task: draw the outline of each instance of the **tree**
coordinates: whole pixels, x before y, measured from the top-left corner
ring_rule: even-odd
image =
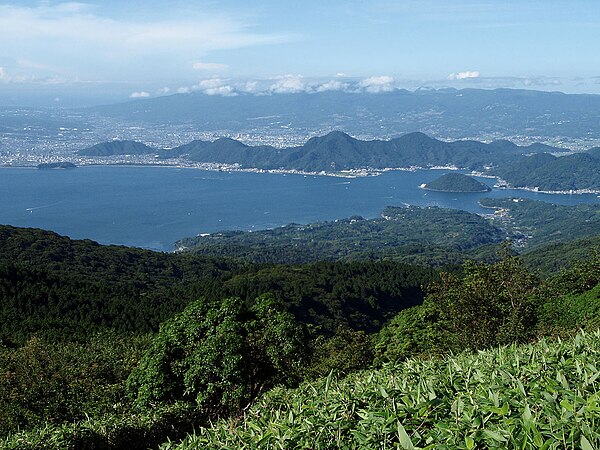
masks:
[[[535,305],[534,296],[540,281],[526,269],[521,259],[510,254],[509,247],[505,245],[501,261],[493,264],[478,263],[469,261],[464,264],[464,277],[460,278],[451,274],[442,274],[440,282],[433,284],[425,301],[430,304],[437,310],[439,323],[446,344],[449,348],[458,350],[466,348],[477,349],[523,341],[531,337],[535,320]]]
[[[250,304],[236,298],[227,298],[216,305],[200,300],[191,303],[185,310],[163,324],[152,345],[128,380],[128,388],[139,406],[154,402],[182,400],[193,401],[211,415],[238,411],[266,390],[277,384],[291,385],[299,379],[301,367],[306,354],[307,336],[305,330],[281,304],[269,295],[262,295]]]

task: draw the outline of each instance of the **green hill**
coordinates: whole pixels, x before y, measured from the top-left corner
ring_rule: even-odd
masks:
[[[148,146],[140,142],[125,140],[113,140],[113,141],[96,144],[88,148],[81,150],[77,153],[81,156],[87,156],[98,157],[120,155],[133,155],[156,154],[160,151],[159,150]]]
[[[258,262],[281,263],[304,263],[318,261],[392,259],[409,263],[437,265],[460,263],[467,258],[489,260],[496,256],[496,245],[506,238],[511,239],[520,253],[527,253],[547,245],[600,235],[600,204],[560,205],[533,200],[506,198],[484,198],[479,202],[493,213],[484,217],[463,211],[436,207],[387,207],[382,213],[382,218],[364,219],[358,216],[334,221],[304,225],[292,224],[274,229],[249,232],[237,231],[224,231],[205,236],[183,239],[177,242],[182,251],[205,255],[233,257]],[[567,253],[558,256],[552,249],[552,256],[541,253],[532,256],[529,261],[542,270],[564,267],[568,260]],[[571,251],[581,254],[581,246],[575,244]]]
[[[141,334],[157,331],[161,322],[185,308],[188,303],[202,297],[215,302],[231,295],[250,301],[263,293],[270,292],[285,303],[300,321],[320,327],[320,333],[331,335],[340,325],[360,330],[376,331],[390,317],[402,309],[420,303],[423,297],[421,286],[435,278],[435,270],[391,261],[341,262],[321,262],[303,266],[291,265],[272,266],[243,263],[224,258],[185,254],[168,254],[117,246],[104,246],[88,240],[73,240],[48,231],[0,226],[0,343],[21,344],[34,335],[60,340],[85,340],[90,333],[105,330]]]
[[[484,183],[466,175],[450,172],[424,185],[423,188],[429,190],[445,192],[486,192],[492,189]]]
[[[600,190],[600,152],[598,147],[585,152],[558,157],[545,153],[522,157],[517,160],[493,169],[492,172],[516,187],[538,188],[543,191],[563,191],[588,189],[595,190]]]
[[[540,246],[522,254],[524,260],[529,267],[544,274],[551,274],[570,267],[575,262],[591,258],[594,251],[600,250],[600,235],[588,237]]]

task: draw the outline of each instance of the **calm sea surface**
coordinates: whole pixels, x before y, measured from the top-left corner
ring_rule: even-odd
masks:
[[[448,171],[430,170],[411,172],[389,172],[379,176],[351,179],[295,175],[209,172],[200,170],[157,167],[131,167],[98,166],[78,168],[73,170],[0,169],[0,223],[23,227],[37,227],[52,230],[76,239],[89,238],[102,243],[120,244],[169,251],[177,239],[203,233],[234,229],[249,230],[271,228],[291,223],[308,223],[360,215],[366,218],[377,217],[385,206],[407,204],[424,206],[432,205],[462,209],[473,212],[485,212],[477,203],[479,198],[516,196],[563,204],[600,201],[597,195],[559,195],[510,190],[496,190],[481,194],[441,193],[421,190],[418,186],[438,177]],[[493,180],[481,178],[484,183],[493,184]]]

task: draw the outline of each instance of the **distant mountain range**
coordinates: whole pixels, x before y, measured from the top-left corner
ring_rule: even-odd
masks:
[[[86,111],[103,116],[122,120],[161,124],[188,124],[201,131],[257,132],[282,132],[292,129],[301,132],[336,129],[363,136],[394,136],[413,131],[421,131],[433,136],[446,138],[526,136],[543,138],[600,138],[600,95],[580,95],[528,90],[506,89],[487,90],[483,89],[424,89],[413,91],[398,89],[393,91],[375,94],[334,91],[327,92],[263,95],[241,94],[234,96],[207,95],[202,93],[179,94],[147,99],[140,99],[120,104],[91,108]]]
[[[422,167],[448,165],[471,169],[481,169],[486,165],[496,165],[504,162],[508,159],[516,159],[525,154],[550,151],[557,152],[562,150],[540,144],[525,146],[518,146],[506,140],[495,141],[489,144],[467,140],[446,142],[431,138],[420,132],[410,133],[394,139],[365,141],[356,139],[341,131],[334,131],[323,136],[311,138],[302,146],[279,148],[268,146],[250,146],[229,138],[222,138],[212,141],[196,140],[184,145],[168,150],[157,149],[137,142],[127,141],[114,141],[98,144],[78,152],[82,156],[98,156],[155,154],[163,158],[183,158],[191,161],[230,164],[239,164],[245,168],[276,169],[286,169],[308,171],[335,171],[364,168],[377,169],[417,166]]]
[[[354,169],[373,169],[417,167],[452,166],[470,170],[485,171],[489,174],[501,177],[516,187],[537,187],[543,190],[561,190],[600,189],[600,149],[559,157],[549,154],[563,152],[564,150],[541,144],[518,146],[508,140],[498,140],[488,144],[470,140],[446,142],[432,138],[420,132],[410,133],[394,139],[365,141],[356,139],[340,131],[335,131],[323,136],[311,138],[302,146],[279,148],[268,146],[249,146],[233,139],[223,138],[211,142],[199,140],[168,150],[158,149],[134,141],[114,141],[102,143],[80,151],[79,156],[103,157],[107,156],[153,154],[160,158],[179,158],[194,162],[229,164],[238,164],[243,168],[294,170],[312,172],[335,172]]]

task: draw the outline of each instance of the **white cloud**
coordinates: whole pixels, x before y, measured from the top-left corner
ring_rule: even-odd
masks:
[[[368,92],[371,93],[388,92],[394,90],[394,78],[389,76],[374,76],[361,80],[358,85],[358,86]]]
[[[210,88],[203,91],[205,94],[210,95],[233,96],[239,95],[237,94],[232,86],[224,85],[225,86],[221,86],[214,88]]]
[[[213,78],[209,79],[201,80],[196,86],[198,90],[212,89],[220,87],[224,85],[224,81],[219,78]]]
[[[248,93],[256,93],[260,92],[259,84],[258,81],[252,80],[245,82],[241,90]]]
[[[8,74],[3,67],[0,67],[0,82],[7,82],[11,80],[11,78]]]
[[[140,92],[133,92],[130,96],[130,98],[135,98],[133,99],[140,98],[146,98],[150,97],[150,94],[148,92],[142,91],[138,91]]]
[[[276,93],[297,93],[305,91],[307,87],[306,83],[301,75],[293,75],[289,74],[277,78],[275,82],[270,86],[269,91]]]
[[[226,70],[230,67],[226,64],[201,62],[197,62],[192,65],[193,69],[198,71],[213,72],[221,72]]]
[[[315,88],[315,92],[336,91],[346,90],[349,88],[349,84],[347,83],[342,82],[338,80],[332,80],[319,85]]]
[[[212,95],[233,96],[238,95],[234,87],[228,84],[223,80],[219,78],[212,78],[210,79],[201,80],[198,84],[191,87],[191,91],[200,91],[208,95]]]
[[[158,89],[156,92],[157,95],[165,95],[170,93],[171,92],[171,88],[165,86],[165,87]]]
[[[452,73],[448,75],[447,79],[450,80],[461,80],[466,79],[479,78],[480,76],[480,72],[478,71],[464,71],[462,72]]]

